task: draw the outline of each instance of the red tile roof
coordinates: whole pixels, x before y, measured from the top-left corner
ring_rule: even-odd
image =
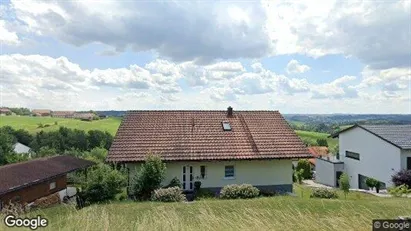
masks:
[[[126,162],[143,161],[149,151],[160,154],[163,160],[169,161],[190,160],[212,160],[257,159],[302,158],[312,157],[303,143],[278,111],[234,111],[232,117],[227,117],[226,111],[129,111],[125,117],[115,137],[107,158],[111,162]],[[229,121],[232,131],[223,131],[222,121]]]
[[[312,146],[308,148],[309,152],[315,157],[319,157],[328,156],[328,147],[320,146]],[[308,159],[311,164],[315,165],[316,161],[315,162],[315,158]]]
[[[94,162],[69,156],[60,155],[62,156],[58,156],[35,159],[29,161],[6,165],[0,167],[0,195],[23,188],[28,186],[57,176],[88,167],[94,164]]]

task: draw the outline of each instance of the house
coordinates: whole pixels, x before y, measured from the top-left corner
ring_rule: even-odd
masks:
[[[329,157],[329,152],[328,147],[322,146],[310,146],[312,147],[308,147],[308,149],[309,153],[313,155],[314,158],[311,158],[307,160],[309,161],[313,171],[315,171],[316,159],[316,158],[321,157]]]
[[[84,120],[88,120],[90,121],[94,119],[95,115],[94,113],[78,112],[80,113],[74,113],[73,118]]]
[[[50,116],[51,114],[51,110],[45,109],[33,109],[32,112],[33,115],[38,116]]]
[[[54,111],[51,113],[52,117],[63,118],[73,118],[73,117],[75,113],[75,111]]]
[[[77,158],[70,156],[54,156],[45,158],[35,159],[29,161],[0,166],[0,208],[5,205],[11,202],[16,203],[30,203],[40,198],[59,192],[59,193],[67,188],[67,173],[86,168],[94,164],[94,162]]]
[[[326,170],[320,172],[317,165],[316,175],[326,176],[335,175],[337,171],[347,173],[350,179],[350,184],[351,188],[360,189],[368,189],[365,183],[367,178],[373,178],[381,182],[383,188],[392,186],[391,176],[402,169],[411,169],[411,125],[359,125],[357,124],[332,135],[333,138],[339,137],[339,159],[334,161],[337,163],[328,164]]]
[[[31,148],[27,146],[18,142],[14,145],[14,152],[18,154],[27,153],[29,153],[30,149]]]
[[[9,115],[13,112],[8,108],[3,108],[5,107],[1,108],[0,109],[0,115]]]
[[[106,160],[110,162],[123,163],[129,172],[129,179],[133,178],[149,152],[157,153],[167,165],[166,176],[162,184],[166,185],[174,178],[180,179],[183,190],[190,191],[194,190],[194,181],[201,181],[201,187],[217,192],[226,185],[248,183],[264,190],[274,190],[278,192],[292,192],[292,159],[312,157],[303,143],[278,111],[234,111],[230,106],[227,111],[129,111],[120,125]]]

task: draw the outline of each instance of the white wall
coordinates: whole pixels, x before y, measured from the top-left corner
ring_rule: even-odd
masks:
[[[340,158],[344,163],[345,170],[350,177],[350,184],[351,188],[358,188],[358,174],[374,178],[385,183],[387,187],[391,187],[391,176],[397,171],[401,169],[400,149],[372,134],[358,127],[339,134],[339,146]],[[360,161],[345,157],[345,151],[352,151],[360,154]]]
[[[339,171],[343,172],[344,170],[344,164],[342,163],[333,163],[329,161],[320,158],[316,158],[316,176],[315,181],[321,184],[327,185],[329,186],[336,187],[337,180],[336,177],[336,172]]]
[[[411,150],[401,150],[401,167],[402,169],[406,169],[407,167],[407,157],[411,157]]]
[[[167,185],[175,176],[182,181],[182,165],[193,166],[194,180],[195,182],[197,176],[200,176],[200,165],[206,165],[206,178],[200,180],[202,183],[201,187],[203,188],[222,187],[229,184],[238,184],[247,183],[258,186],[273,185],[292,184],[292,164],[291,160],[268,160],[262,161],[255,160],[251,161],[222,161],[204,162],[206,161],[198,162],[170,162],[166,163],[167,171],[166,178],[163,182],[163,185]],[[235,175],[234,179],[224,179],[225,169],[225,165],[234,165],[235,171]],[[130,176],[134,176],[136,167],[137,167],[141,164],[133,163],[126,164],[130,169]]]

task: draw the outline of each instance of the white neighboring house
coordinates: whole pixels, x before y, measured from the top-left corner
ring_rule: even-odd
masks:
[[[320,169],[317,168],[317,175],[323,175],[318,179],[325,179],[327,175],[340,175],[343,171],[349,175],[351,188],[358,189],[368,189],[365,183],[367,178],[373,178],[383,183],[383,188],[392,186],[391,176],[402,169],[411,169],[411,125],[355,125],[332,135],[333,138],[339,137],[339,161],[329,162],[328,166],[324,161],[324,167]],[[337,185],[336,181],[331,183],[332,186]],[[331,184],[328,182],[318,182],[330,185]],[[337,180],[337,176],[333,179]],[[341,165],[343,162],[343,168]]]
[[[30,149],[31,151],[30,147],[27,146],[18,142],[14,145],[14,152],[18,153],[16,154],[29,153]]]

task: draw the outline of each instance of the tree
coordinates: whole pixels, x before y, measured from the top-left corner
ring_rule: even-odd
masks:
[[[296,169],[298,171],[302,170],[302,175],[303,179],[311,179],[312,177],[311,166],[308,160],[306,159],[300,159],[297,164]]]
[[[113,200],[117,194],[121,192],[126,185],[126,176],[124,172],[116,170],[105,164],[99,164],[93,167],[89,173],[88,173],[86,182],[83,184],[82,189],[81,197],[87,202],[91,203],[102,202],[106,201]]]
[[[14,131],[14,136],[16,137],[17,141],[24,145],[29,146],[30,144],[33,140],[33,136],[27,131],[23,129],[19,129],[19,130]]]
[[[86,152],[85,157],[90,160],[103,163],[105,160],[107,156],[108,151],[106,149],[98,147],[97,147],[93,149],[89,152]]]
[[[294,173],[296,180],[299,184],[302,184],[304,169],[299,169],[301,170],[295,170],[295,173]]]
[[[326,139],[317,139],[317,141],[316,141],[318,146],[324,146],[328,147],[328,143]]]
[[[135,199],[146,200],[150,199],[152,192],[157,189],[161,187],[161,183],[165,177],[166,169],[166,165],[162,162],[160,157],[149,153],[146,158],[145,163],[142,164],[135,177],[133,180],[132,191],[134,195]]]
[[[15,154],[14,151],[14,145],[16,140],[14,136],[13,136],[8,133],[0,131],[0,165],[4,165],[9,163],[8,160],[9,156]]]
[[[400,186],[404,184],[408,186],[408,188],[411,188],[411,170],[407,170],[403,169],[396,173],[391,177],[391,179],[395,186]]]
[[[48,147],[49,146],[44,146],[39,149],[39,150],[34,153],[36,154],[32,154],[33,158],[37,158],[53,156],[57,154],[57,153],[56,149]]]
[[[345,173],[344,173],[340,176],[339,183],[340,189],[343,190],[345,197],[345,199],[348,193],[349,193],[350,185],[349,180],[349,176]]]

